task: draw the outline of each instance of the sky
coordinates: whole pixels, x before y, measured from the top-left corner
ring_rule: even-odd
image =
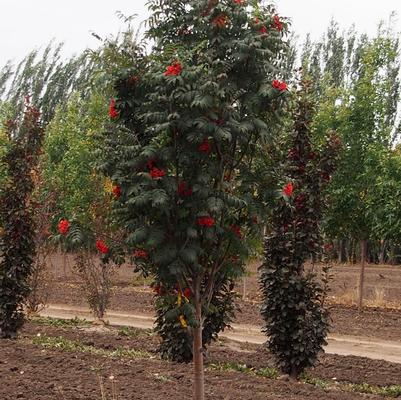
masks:
[[[91,31],[103,37],[114,35],[124,28],[124,23],[117,16],[117,10],[128,16],[136,13],[138,24],[148,16],[146,5],[147,0],[49,0],[0,0],[0,66],[4,65],[8,60],[19,61],[28,53],[35,48],[42,48],[53,39],[57,42],[64,42],[64,56],[70,56],[75,53],[79,53],[86,48],[96,48],[99,43],[92,37]],[[346,29],[354,24],[359,32],[365,32],[372,35],[376,32],[379,21],[388,19],[391,12],[395,11],[401,17],[401,0],[383,0],[379,2],[370,0],[273,0],[280,14],[291,18],[293,30],[302,38],[309,32],[313,38],[319,38],[324,32],[329,22],[333,18],[338,21],[341,28]],[[401,19],[397,17],[396,29],[401,32]]]

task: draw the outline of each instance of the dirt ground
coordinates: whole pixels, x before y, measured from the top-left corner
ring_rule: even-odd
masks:
[[[351,297],[345,293],[356,293],[355,287],[357,286],[359,270],[358,266],[341,265],[332,267],[332,273],[333,277],[331,285],[330,303],[332,322],[331,332],[341,334],[401,341],[401,267],[368,265],[366,275],[366,302],[368,306],[362,314],[358,313],[356,306],[352,304]],[[111,302],[110,309],[118,311],[127,311],[135,313],[153,314],[153,293],[149,286],[150,281],[146,281],[134,274],[132,268],[124,266],[117,270],[115,278],[114,294]],[[49,299],[49,303],[68,304],[82,306],[86,306],[86,301],[83,296],[77,278],[72,271],[72,260],[68,259],[64,268],[63,257],[55,256],[50,267],[53,277]],[[238,305],[240,310],[237,314],[235,323],[258,325],[264,325],[259,313],[260,299],[257,271],[257,263],[253,263],[249,268],[249,275],[245,280],[238,283]]]
[[[377,265],[369,265],[366,267],[364,297],[367,306],[393,306],[392,308],[401,308],[401,266]],[[358,286],[360,269],[360,265],[338,264],[333,264],[331,269],[330,302],[350,305],[356,301],[358,293]],[[258,277],[258,267],[261,263],[256,261],[251,263],[247,266],[247,277],[238,284],[238,291],[240,295],[248,300],[255,301],[260,300]],[[72,282],[76,281],[76,277],[73,272],[73,258],[69,256],[64,257],[56,254],[52,257],[48,267],[54,279],[58,282]],[[145,282],[133,272],[132,266],[123,266],[116,271],[115,283],[119,286],[125,286],[128,284],[133,284],[139,286]],[[318,273],[320,270],[319,266],[314,266],[309,265],[308,267]]]
[[[20,339],[15,341],[0,341],[0,399],[5,400],[21,399],[26,400],[69,400],[82,399],[89,400],[102,399],[101,390],[102,385],[106,399],[132,400],[162,398],[166,400],[181,398],[191,398],[192,372],[190,367],[160,360],[155,353],[158,341],[157,337],[141,332],[129,337],[119,335],[116,329],[106,328],[99,329],[70,327],[66,328],[28,323],[25,328]],[[322,400],[381,399],[381,396],[347,392],[343,388],[345,383],[367,384],[383,386],[401,383],[401,365],[355,357],[322,356],[318,367],[308,374],[313,377],[340,383],[330,385],[327,389],[302,383],[270,379],[243,372],[216,371],[211,368],[213,364],[227,362],[244,364],[255,369],[272,366],[271,357],[261,346],[222,341],[213,345],[209,354],[206,376],[206,398],[212,400],[307,400]],[[136,349],[147,355],[131,358],[121,358],[88,353],[76,350],[65,351],[60,348],[47,348],[38,343],[34,344],[35,339],[48,337],[70,339],[97,350],[112,351],[118,349]]]

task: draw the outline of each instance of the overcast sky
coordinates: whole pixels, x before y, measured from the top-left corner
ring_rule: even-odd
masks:
[[[147,17],[146,0],[18,0],[0,0],[1,11],[0,18],[0,66],[10,59],[18,61],[32,49],[42,47],[52,39],[58,42],[65,42],[65,49],[64,54],[68,56],[74,53],[78,53],[87,47],[96,48],[98,43],[90,34],[91,30],[103,37],[116,34],[124,25],[122,21],[117,18],[116,11],[120,11],[126,15],[138,14],[138,22]],[[347,28],[354,23],[358,31],[375,34],[379,20],[387,20],[391,12],[395,11],[401,16],[401,0],[382,0],[378,2],[370,0],[275,0],[279,13],[291,18],[293,22],[293,29],[302,37],[309,31],[315,38],[320,37],[332,17],[337,20],[342,28]],[[401,31],[401,20],[397,17],[397,30]]]

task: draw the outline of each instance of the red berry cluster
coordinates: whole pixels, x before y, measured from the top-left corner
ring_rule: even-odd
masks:
[[[208,216],[206,217],[201,217],[197,219],[197,222],[198,226],[211,227],[215,225],[215,221],[213,217]]]
[[[176,76],[180,75],[182,71],[182,64],[176,61],[167,67],[165,72],[164,75],[167,76]]]
[[[118,110],[116,108],[116,101],[115,99],[111,99],[109,106],[109,115],[111,119],[115,119],[118,118],[119,114]]]
[[[202,143],[198,146],[198,151],[206,154],[210,153],[211,149],[211,147],[210,143],[208,139],[204,139]]]
[[[188,185],[186,182],[180,182],[178,186],[178,194],[182,197],[188,197],[192,195],[193,191],[194,190],[190,187]]]
[[[147,251],[146,251],[142,249],[136,249],[133,254],[134,258],[148,259],[149,256]]]
[[[100,253],[104,254],[108,254],[109,253],[109,249],[108,247],[103,240],[97,240],[96,243],[96,247]]]
[[[286,91],[288,86],[286,82],[275,79],[274,81],[273,79],[272,86],[273,88],[282,92]]]
[[[61,219],[58,225],[58,230],[60,234],[65,235],[68,233],[70,226],[70,224],[68,220],[64,219]]]

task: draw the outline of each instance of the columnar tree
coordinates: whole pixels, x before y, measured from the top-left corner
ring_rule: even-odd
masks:
[[[220,274],[235,276],[242,269],[248,250],[245,238],[255,231],[255,218],[249,212],[255,187],[251,180],[240,180],[241,176],[252,171],[257,143],[269,136],[270,128],[265,121],[265,115],[279,114],[286,91],[286,84],[280,81],[280,72],[276,66],[279,55],[286,49],[282,37],[285,24],[271,7],[249,6],[243,0],[201,1],[150,1],[151,16],[148,36],[156,42],[153,56],[134,65],[126,85],[132,95],[128,100],[111,102],[110,115],[118,124],[119,118],[125,118],[128,105],[130,122],[129,127],[124,123],[107,137],[104,169],[121,189],[118,213],[127,234],[127,241],[137,265],[146,272],[151,272],[158,282],[170,284],[172,275],[180,293],[188,288],[191,295],[184,301],[177,301],[178,317],[192,331],[195,378],[194,383],[194,399],[204,399],[202,330]]]
[[[39,111],[27,102],[25,106],[25,110],[19,121],[8,121],[6,128],[8,139],[8,147],[2,161],[7,169],[7,177],[5,185],[0,188],[0,216],[3,226],[3,231],[0,239],[0,337],[7,338],[12,338],[16,336],[18,331],[23,325],[23,304],[29,293],[28,280],[33,266],[35,253],[35,230],[31,197],[33,190],[32,172],[38,161],[43,139],[43,130],[41,126]]]
[[[328,329],[328,313],[323,304],[328,286],[318,282],[313,274],[304,269],[305,261],[319,254],[322,248],[321,244],[320,226],[325,203],[324,190],[334,170],[339,147],[338,137],[333,133],[328,137],[326,146],[320,152],[312,147],[310,139],[310,127],[313,110],[308,82],[303,82],[300,90],[293,131],[290,137],[291,146],[285,161],[283,174],[281,180],[283,187],[273,211],[271,228],[265,241],[265,261],[261,268],[261,287],[264,298],[262,314],[266,322],[265,332],[268,336],[268,347],[277,359],[277,363],[281,371],[295,378],[306,368],[314,364],[318,354],[322,349]]]

